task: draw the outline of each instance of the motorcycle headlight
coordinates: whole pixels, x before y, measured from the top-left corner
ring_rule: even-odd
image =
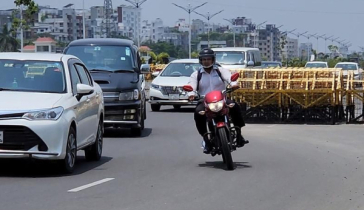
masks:
[[[223,107],[224,103],[222,100],[214,103],[212,103],[208,104],[209,109],[213,112],[217,112],[221,110]]]
[[[64,110],[63,107],[58,107],[54,108],[45,110],[40,110],[26,113],[21,117],[28,120],[58,120],[62,114]]]
[[[139,90],[137,89],[133,90],[135,91],[129,92],[123,92],[119,94],[119,100],[122,101],[138,100],[140,97]]]

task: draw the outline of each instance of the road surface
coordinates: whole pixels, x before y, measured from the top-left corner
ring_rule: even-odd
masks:
[[[233,158],[236,162],[236,170],[227,172],[220,156],[213,157],[203,154],[200,146],[201,140],[195,129],[191,109],[183,109],[177,112],[170,107],[162,107],[162,112],[149,112],[143,137],[133,139],[127,132],[109,131],[105,140],[103,158],[97,163],[85,161],[83,152],[79,152],[77,167],[73,175],[63,176],[53,164],[24,161],[0,161],[0,210],[38,210],[42,209],[63,210],[159,210],[163,209],[184,210],[190,209],[207,210],[239,210],[243,209],[256,210],[343,210],[364,209],[364,125],[354,125],[319,126],[315,125],[248,125],[242,130],[251,143],[233,153]]]

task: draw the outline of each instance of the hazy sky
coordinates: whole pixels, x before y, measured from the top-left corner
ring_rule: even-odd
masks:
[[[163,19],[165,25],[174,25],[179,18],[185,18],[188,22],[188,13],[173,5],[172,2],[186,7],[190,2],[193,7],[208,1],[208,4],[196,10],[197,11],[204,14],[208,12],[213,13],[217,12],[223,9],[224,11],[212,19],[211,22],[225,24],[229,23],[222,19],[224,18],[244,17],[251,18],[256,24],[267,21],[278,26],[283,25],[280,30],[290,30],[297,29],[296,32],[302,33],[306,31],[310,34],[318,33],[320,35],[326,34],[341,38],[339,40],[351,41],[352,45],[349,50],[360,50],[359,46],[364,46],[364,27],[361,25],[364,20],[364,0],[170,0],[147,0],[142,6],[142,19],[151,21],[157,18]],[[49,5],[53,7],[61,8],[69,3],[73,3],[76,8],[82,8],[82,0],[64,1],[42,0],[34,0],[38,5]],[[84,0],[87,8],[98,5],[102,6],[105,0]],[[8,9],[14,7],[14,0],[1,0],[1,4],[0,9]],[[122,4],[130,4],[124,0],[113,0],[113,7],[115,8]],[[324,50],[325,41],[320,39],[319,44],[320,51]],[[313,45],[316,49],[317,42],[316,38],[309,38]],[[203,18],[196,14],[192,14],[191,19]],[[307,42],[307,38],[300,36],[300,42]],[[331,41],[327,41],[327,45],[331,44]]]

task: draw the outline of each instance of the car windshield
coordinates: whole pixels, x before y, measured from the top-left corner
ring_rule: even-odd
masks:
[[[239,65],[244,64],[245,58],[245,52],[235,52],[231,51],[233,52],[216,52],[216,58],[217,62],[223,65]]]
[[[133,71],[133,59],[130,47],[124,46],[71,46],[66,50],[66,54],[74,55],[80,59],[86,66],[90,70],[103,70],[107,71],[124,70]]]
[[[341,68],[343,70],[358,70],[357,65],[353,64],[337,64],[335,68]]]
[[[63,64],[61,62],[47,61],[42,61],[12,60],[8,60],[0,59],[0,90],[17,91],[40,92],[65,93],[66,88],[66,83],[65,81]]]
[[[311,68],[325,68],[328,66],[324,63],[308,63],[307,62],[306,67]]]
[[[186,77],[190,77],[192,73],[198,70],[201,66],[200,64],[196,63],[170,63],[164,70],[161,74],[161,76],[170,77],[182,77],[180,76]]]

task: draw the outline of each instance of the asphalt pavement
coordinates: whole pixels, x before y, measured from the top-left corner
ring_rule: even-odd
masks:
[[[364,125],[337,125],[333,126],[309,125],[248,125],[242,129],[245,136],[251,143],[233,153],[233,158],[236,163],[236,170],[227,172],[220,156],[211,157],[202,153],[201,140],[195,128],[192,113],[193,109],[183,108],[178,112],[169,107],[162,107],[161,112],[150,112],[148,105],[146,128],[141,138],[130,137],[127,131],[109,130],[105,139],[103,156],[100,162],[87,162],[80,151],[75,173],[71,175],[62,175],[54,164],[24,160],[17,161],[1,160],[0,179],[0,210],[100,210],[159,210],[163,209],[184,210],[236,210],[343,210],[364,209],[364,141]]]

